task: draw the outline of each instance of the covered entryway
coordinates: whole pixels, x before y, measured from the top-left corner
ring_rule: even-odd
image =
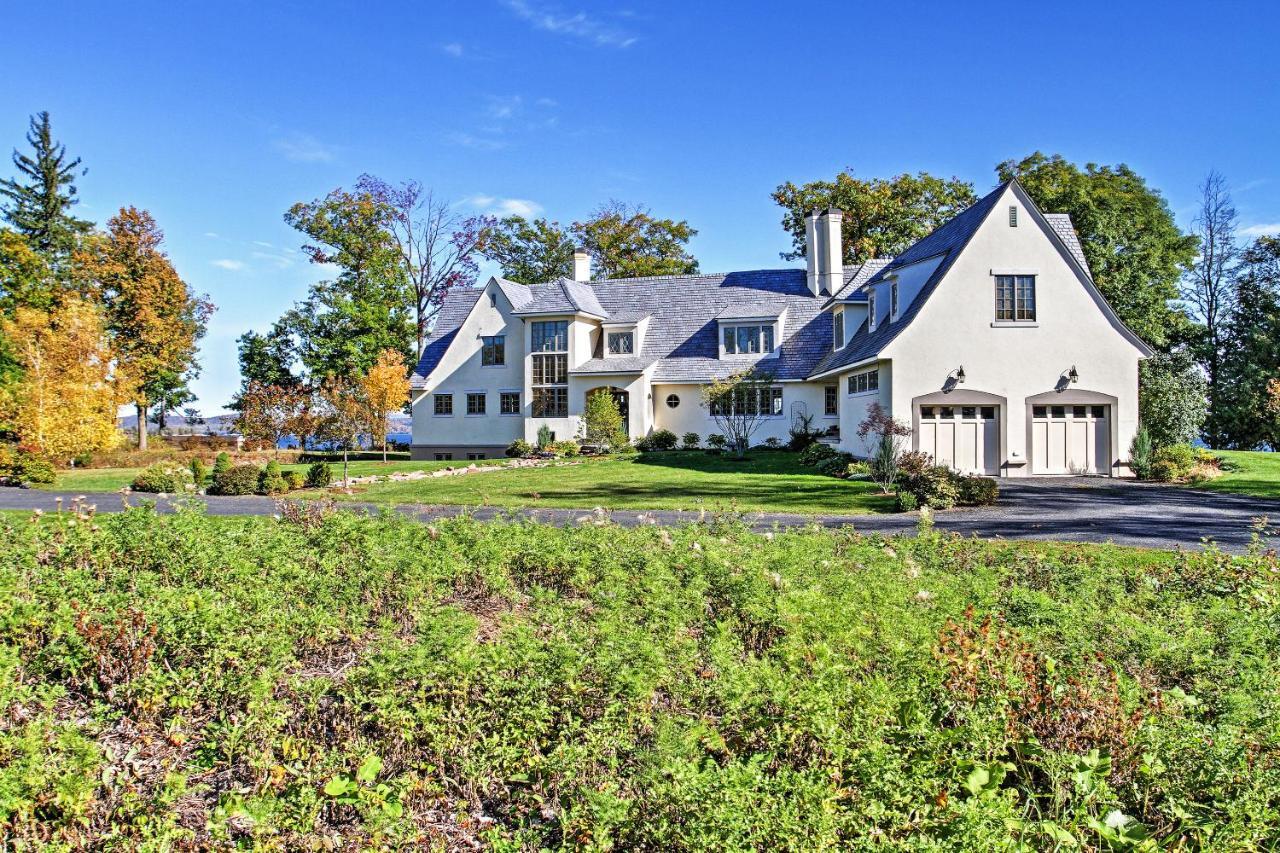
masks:
[[[998,474],[1000,461],[1000,406],[980,403],[951,403],[945,404],[922,404],[917,406],[917,449],[932,456],[936,464],[950,467],[963,473]]]
[[[1033,474],[1111,474],[1111,404],[1044,404],[1032,403],[1031,408],[1031,470]]]

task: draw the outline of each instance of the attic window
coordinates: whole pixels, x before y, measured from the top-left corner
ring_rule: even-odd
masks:
[[[1010,227],[1017,227],[1018,223],[1018,208],[1015,206],[1009,206],[1009,223]]]
[[[491,292],[489,295],[489,299],[491,307],[496,309],[497,305],[496,294]]]

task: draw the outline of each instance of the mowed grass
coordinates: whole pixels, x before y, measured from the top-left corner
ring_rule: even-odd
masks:
[[[349,499],[391,504],[413,503],[511,507],[539,506],[573,508],[720,510],[729,509],[751,512],[818,513],[843,514],[890,511],[893,502],[871,483],[823,476],[797,462],[798,454],[780,451],[754,452],[745,462],[699,452],[676,451],[597,459],[571,460],[543,468],[515,468],[504,471],[412,481],[388,482],[359,487]]]
[[[1266,498],[1280,499],[1280,453],[1255,451],[1214,451],[1234,466],[1235,470],[1224,472],[1220,477],[1198,484],[1199,488],[1216,491],[1231,492]]]

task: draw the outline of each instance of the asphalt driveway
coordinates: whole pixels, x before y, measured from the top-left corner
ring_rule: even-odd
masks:
[[[1280,548],[1280,501],[1191,489],[1100,478],[1031,478],[1001,481],[1001,499],[996,507],[942,511],[934,518],[939,529],[978,537],[1106,543],[1159,548],[1200,548],[1208,539],[1227,551],[1241,552],[1248,546],[1256,518],[1270,518],[1268,545]],[[917,522],[915,514],[828,516],[769,514],[746,514],[743,519],[758,529],[818,523],[828,527],[851,525],[859,531],[910,535]],[[394,510],[421,521],[455,516],[467,512],[482,520],[518,517],[553,524],[575,523],[593,513],[591,509],[535,509],[515,510],[481,507],[401,505]],[[0,509],[55,511],[59,505],[68,506],[76,493],[0,488]],[[208,512],[214,515],[270,515],[278,512],[276,499],[261,497],[206,497]],[[649,523],[672,525],[706,520],[699,512],[619,510],[608,514],[613,520],[626,525]],[[122,497],[111,492],[86,496],[102,512],[118,511],[122,506]],[[342,505],[352,510],[377,511],[379,507],[355,502]],[[160,500],[161,511],[172,511],[171,500]],[[136,494],[129,499],[136,504],[144,497]]]

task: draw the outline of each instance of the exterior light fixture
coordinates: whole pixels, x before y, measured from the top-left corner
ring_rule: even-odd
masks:
[[[963,384],[966,379],[966,375],[963,366],[960,366],[956,372],[955,377],[958,384]]]
[[[1079,379],[1079,375],[1076,366],[1073,364],[1068,373],[1068,378],[1071,383],[1078,383]]]

